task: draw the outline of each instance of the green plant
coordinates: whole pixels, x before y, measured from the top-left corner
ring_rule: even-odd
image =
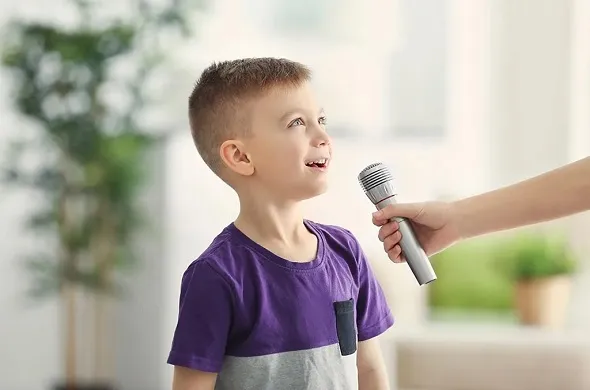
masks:
[[[550,277],[560,275],[566,275],[574,273],[577,269],[577,260],[566,240],[560,236],[551,236],[541,233],[523,233],[515,236],[505,242],[497,256],[499,268],[512,280],[527,280]]]
[[[143,117],[152,104],[147,88],[154,74],[164,69],[162,36],[175,32],[188,33],[187,7],[177,1],[151,3],[140,0],[130,3],[135,7],[126,19],[116,14],[110,21],[98,17],[97,7],[104,7],[101,2],[78,0],[70,3],[78,11],[79,21],[72,25],[57,25],[39,22],[13,22],[3,36],[2,61],[14,82],[13,96],[16,110],[32,124],[9,147],[4,177],[10,184],[36,190],[41,200],[27,222],[28,227],[49,237],[51,244],[43,247],[44,251],[34,253],[24,262],[32,278],[30,293],[36,299],[60,295],[65,307],[65,379],[68,386],[74,386],[76,379],[76,322],[77,290],[86,290],[95,296],[95,339],[97,372],[113,359],[103,348],[107,297],[119,291],[121,272],[134,264],[133,237],[141,227],[143,218],[137,197],[146,179],[145,164],[146,152],[166,135],[145,124]],[[109,376],[109,373],[96,373],[97,376]]]
[[[440,311],[465,312],[508,312],[512,306],[510,281],[498,271],[494,264],[497,241],[488,239],[480,239],[472,241],[460,243],[432,257],[432,264],[438,276],[437,281],[429,286],[429,300],[431,308]]]

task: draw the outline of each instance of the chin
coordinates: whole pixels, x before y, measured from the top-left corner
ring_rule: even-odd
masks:
[[[311,188],[306,189],[306,191],[302,191],[300,199],[302,200],[306,200],[314,198],[323,194],[327,192],[328,188],[327,184],[321,184],[323,185],[318,185]]]

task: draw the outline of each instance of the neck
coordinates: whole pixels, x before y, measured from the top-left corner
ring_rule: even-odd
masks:
[[[240,212],[235,222],[236,227],[256,241],[263,242],[281,242],[288,245],[298,243],[310,234],[303,223],[303,218],[300,205],[300,202],[276,202],[262,196],[240,196]]]

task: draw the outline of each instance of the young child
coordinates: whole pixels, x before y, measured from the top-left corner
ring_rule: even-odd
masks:
[[[204,71],[189,99],[190,126],[197,149],[208,166],[237,193],[241,209],[236,220],[225,228],[197,260],[190,264],[182,279],[179,314],[168,363],[175,366],[173,390],[346,390],[350,389],[381,390],[389,388],[386,372],[376,338],[394,323],[379,283],[374,277],[358,242],[349,231],[339,227],[320,224],[304,219],[300,212],[300,202],[325,192],[332,151],[324,113],[315,100],[310,84],[310,72],[304,65],[284,59],[256,58],[216,63]]]

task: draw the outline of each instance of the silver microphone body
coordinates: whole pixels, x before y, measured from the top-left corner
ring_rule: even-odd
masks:
[[[410,221],[404,218],[398,217],[391,219],[398,222],[401,235],[400,246],[403,254],[413,274],[420,285],[425,285],[437,279],[436,274],[425,252],[417,239]],[[388,167],[381,163],[376,163],[368,166],[359,173],[358,178],[359,182],[365,193],[378,210],[382,209],[391,204],[397,203],[395,196],[397,195],[393,185],[393,177]]]

